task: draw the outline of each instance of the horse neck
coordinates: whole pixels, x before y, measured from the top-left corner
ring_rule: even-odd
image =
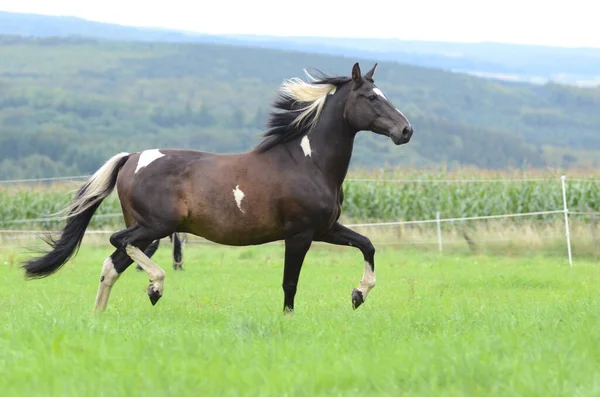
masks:
[[[354,140],[356,132],[352,131],[350,127],[344,118],[343,114],[345,101],[339,100],[325,106],[319,122],[313,131],[308,135],[312,151],[311,158],[314,163],[319,169],[329,183],[336,186],[341,186],[346,176],[353,151]]]

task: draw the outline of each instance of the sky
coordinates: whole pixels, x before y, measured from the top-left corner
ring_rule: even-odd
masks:
[[[304,0],[300,1],[274,0],[198,0],[18,0],[0,0],[0,10],[6,11],[75,16],[91,20],[137,26],[161,27],[213,34],[251,34],[291,36],[367,37],[443,41],[472,42],[485,41],[575,47],[600,47],[600,26],[595,23],[598,8],[593,0],[550,1],[546,0],[436,0],[392,1],[372,0],[354,3],[349,0]]]

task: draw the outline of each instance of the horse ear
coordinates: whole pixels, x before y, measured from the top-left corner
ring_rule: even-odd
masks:
[[[360,68],[358,62],[354,64],[352,71],[352,78],[355,83],[359,83],[361,80],[361,73]]]
[[[367,79],[372,81],[373,79],[373,75],[378,64],[376,63],[375,63],[371,70],[370,70],[366,73],[364,77]]]

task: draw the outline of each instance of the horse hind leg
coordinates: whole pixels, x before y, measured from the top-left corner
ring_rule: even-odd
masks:
[[[160,243],[160,240],[155,240],[144,250],[144,254],[150,258],[154,255],[158,248]],[[143,268],[138,264],[137,263],[136,270],[141,271],[143,271]]]
[[[148,295],[152,305],[155,305],[162,296],[163,295],[165,274],[164,270],[161,268],[143,253],[139,248],[132,244],[127,244],[125,248],[127,255],[138,263],[150,277],[150,284],[148,287]]]
[[[133,260],[123,252],[119,250],[117,250],[104,261],[94,309],[95,312],[101,312],[106,309],[111,290],[114,285],[124,270],[125,271],[133,262]]]
[[[164,270],[151,260],[142,250],[154,241],[168,236],[171,232],[170,230],[150,229],[137,224],[114,234],[110,238],[111,244],[117,248],[125,252],[129,258],[140,265],[150,278],[150,284],[148,288],[148,293],[152,306],[156,304],[163,294],[165,274]]]

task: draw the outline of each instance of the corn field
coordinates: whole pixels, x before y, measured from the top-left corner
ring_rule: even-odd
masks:
[[[546,211],[563,209],[562,189],[560,180],[554,179],[537,181],[505,181],[481,182],[439,181],[428,180],[420,182],[350,182],[345,185],[344,215],[350,219],[387,221],[392,220],[400,221],[434,219],[438,210],[443,218],[456,218]],[[589,181],[567,181],[567,204],[570,211],[579,212],[600,212],[600,183]],[[510,219],[511,223],[535,220],[543,222],[548,216],[540,215],[533,218]]]
[[[432,174],[425,176],[421,174],[418,180],[399,182],[348,180],[344,186],[343,220],[360,222],[383,221],[402,221],[434,219],[438,210],[443,218],[454,218],[558,210],[563,208],[562,192],[560,179],[555,177],[526,181],[500,179],[493,181],[479,182],[451,181]],[[58,229],[64,223],[54,220],[45,220],[62,209],[72,196],[75,185],[62,184],[36,187],[32,186],[7,187],[0,185],[0,228],[5,229]],[[593,180],[567,180],[567,199],[569,210],[575,212],[600,212],[600,183]],[[91,229],[113,228],[122,226],[122,217],[110,215],[120,213],[120,207],[115,192],[102,203],[90,225]],[[556,216],[540,215],[535,217],[509,218],[501,221],[510,223],[555,222]],[[582,216],[584,222],[591,217]]]
[[[57,189],[35,189],[25,186],[18,189],[0,190],[0,228],[5,229],[22,229],[35,230],[39,229],[52,230],[61,228],[65,222],[58,220],[43,220],[47,218],[56,218],[56,214],[64,207],[73,196],[73,192],[63,186]],[[123,224],[122,217],[109,215],[120,212],[120,206],[116,194],[112,194],[102,204],[96,212],[94,217],[90,223],[90,229],[112,228]]]

